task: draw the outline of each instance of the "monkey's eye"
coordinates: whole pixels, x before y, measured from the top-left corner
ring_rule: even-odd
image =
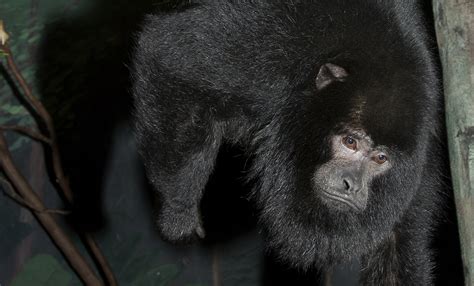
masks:
[[[376,155],[373,159],[377,164],[381,164],[385,163],[388,159],[386,155],[382,153],[380,153]]]
[[[350,136],[347,136],[342,139],[342,143],[348,148],[352,150],[356,150],[357,148],[357,143],[356,139],[355,139]]]

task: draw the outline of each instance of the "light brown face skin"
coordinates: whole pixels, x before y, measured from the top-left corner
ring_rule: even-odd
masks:
[[[331,140],[332,157],[331,160],[318,167],[313,177],[313,184],[319,196],[324,203],[331,207],[342,211],[346,211],[350,210],[358,212],[365,210],[368,201],[370,184],[374,177],[383,173],[391,168],[390,155],[387,148],[383,146],[375,146],[370,137],[360,130],[352,130],[342,134],[334,135]]]

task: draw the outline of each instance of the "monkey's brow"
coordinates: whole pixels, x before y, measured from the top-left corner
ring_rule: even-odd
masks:
[[[361,139],[366,140],[369,144],[373,144],[373,140],[364,132],[359,133],[358,131],[358,133],[354,133],[355,137],[360,140]]]
[[[369,135],[367,135],[365,131],[363,129],[357,128],[348,128],[343,131],[347,134],[345,135],[349,135],[359,140],[363,139],[367,141],[369,144],[373,144],[373,140],[371,139]]]

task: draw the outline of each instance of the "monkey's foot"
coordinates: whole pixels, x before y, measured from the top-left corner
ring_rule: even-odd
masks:
[[[197,209],[193,210],[179,211],[169,207],[166,207],[161,210],[157,218],[157,225],[163,239],[170,242],[189,242],[201,238],[201,239],[205,237],[205,232],[202,224],[200,215]]]

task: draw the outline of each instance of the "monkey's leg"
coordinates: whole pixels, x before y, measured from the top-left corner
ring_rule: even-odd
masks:
[[[213,169],[221,141],[218,129],[210,119],[203,120],[189,113],[183,113],[170,116],[156,116],[161,120],[151,122],[149,115],[142,119],[138,119],[137,125],[144,123],[137,127],[140,151],[144,159],[147,173],[157,195],[157,225],[164,239],[171,241],[181,241],[204,236],[199,210],[200,202],[204,188]]]

